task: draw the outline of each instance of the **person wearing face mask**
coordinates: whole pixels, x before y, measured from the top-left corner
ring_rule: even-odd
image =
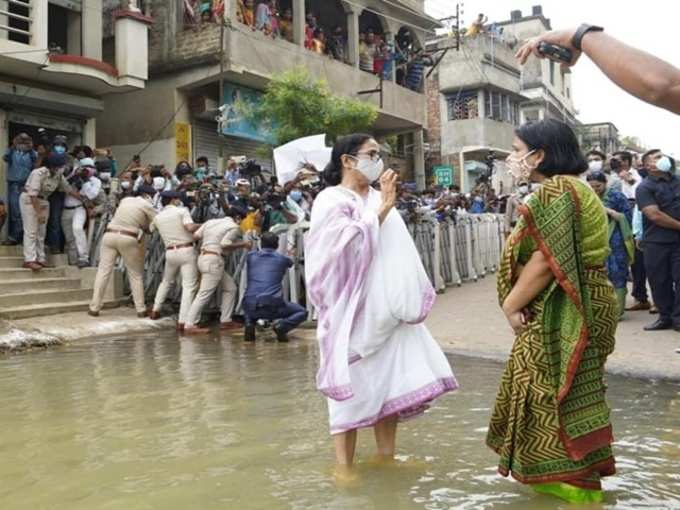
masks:
[[[522,204],[529,193],[529,183],[525,181],[520,181],[517,187],[517,191],[510,196],[507,203],[504,221],[506,234],[509,235],[515,227],[519,218],[519,208]]]
[[[163,209],[154,219],[151,224],[151,230],[158,230],[166,249],[165,266],[162,281],[157,291],[150,317],[153,321],[160,318],[160,312],[169,291],[179,275],[182,289],[182,295],[177,324],[177,331],[183,332],[189,310],[198,288],[198,280],[197,257],[194,247],[193,233],[200,227],[193,220],[188,209],[184,207],[181,193],[173,191],[163,191],[161,195]]]
[[[674,164],[671,158],[657,149],[644,154],[649,175],[638,187],[636,193],[637,206],[643,215],[643,230],[641,247],[644,255],[644,263],[655,304],[659,312],[658,320],[644,328],[648,331],[662,330],[674,328],[680,332],[680,180],[674,173]]]
[[[332,151],[331,161],[323,173],[327,188],[316,197],[311,216],[311,226],[305,244],[305,269],[308,294],[319,314],[317,335],[321,356],[316,380],[318,389],[328,398],[330,429],[336,452],[336,479],[346,481],[356,477],[353,464],[358,428],[374,427],[378,461],[392,462],[395,454],[397,425],[400,420],[418,415],[436,398],[458,387],[446,357],[423,323],[434,302],[435,294],[404,221],[395,209],[398,174],[391,170],[385,171],[378,143],[371,135],[354,134],[339,138]],[[370,186],[379,179],[380,192]]]
[[[47,228],[46,245],[50,248],[50,252],[54,254],[59,254],[64,252],[65,240],[61,225],[61,220],[65,198],[65,194],[60,191],[56,191],[50,195],[50,213],[47,224]],[[67,137],[63,135],[58,135],[54,137],[52,145],[52,152],[66,157],[66,164],[64,172],[68,172],[71,168],[79,166],[74,164],[74,160],[68,153]]]
[[[120,203],[102,238],[100,260],[94,284],[93,294],[88,313],[94,317],[98,316],[103,306],[104,297],[110,278],[119,256],[123,259],[129,280],[134,304],[139,319],[147,316],[144,294],[143,275],[145,250],[143,233],[150,233],[150,225],[157,213],[152,204],[152,197],[157,193],[152,187],[144,184],[139,187],[137,196],[124,198]]]
[[[595,149],[592,149],[586,153],[586,159],[588,163],[588,172],[598,172],[604,170],[604,163],[606,160],[606,155],[600,151]]]
[[[85,158],[80,161],[79,169],[73,171],[72,175],[67,179],[78,193],[78,197],[66,195],[61,220],[61,224],[65,239],[65,249],[70,265],[76,265],[81,268],[89,266],[89,246],[85,226],[88,216],[93,216],[89,209],[85,207],[86,203],[93,206],[93,202],[97,200],[102,190],[102,183],[95,175],[95,164],[91,158]]]
[[[508,171],[517,179],[541,183],[540,187],[520,209],[521,217],[506,243],[497,276],[499,302],[516,337],[502,380],[491,418],[486,442],[500,457],[499,472],[531,486],[535,491],[582,503],[602,501],[601,477],[614,475],[615,463],[611,448],[613,440],[609,409],[605,400],[604,367],[607,356],[612,353],[619,314],[615,292],[607,277],[605,266],[609,251],[607,215],[600,199],[579,177],[588,167],[573,130],[565,123],[552,119],[522,125],[516,130],[512,153],[506,159]]]
[[[625,195],[612,189],[607,189],[606,185],[607,181],[606,175],[602,171],[589,172],[587,179],[588,183],[603,202],[609,220],[609,239],[610,253],[606,264],[608,277],[615,289],[619,303],[620,318],[623,318],[626,304],[627,287],[630,267],[635,255],[635,249],[633,235],[631,228],[632,220],[632,210],[629,202]]]
[[[8,237],[3,245],[17,245],[23,240],[23,232],[22,217],[20,207],[20,196],[27,180],[38,160],[38,154],[33,148],[32,138],[27,133],[21,133],[13,139],[11,147],[6,150],[3,160],[6,164],[7,195]]]
[[[67,164],[65,154],[50,153],[46,160],[46,166],[32,171],[25,185],[25,190],[20,197],[20,206],[24,231],[23,247],[24,255],[24,263],[22,267],[37,271],[47,266],[45,247],[45,242],[47,222],[50,214],[50,206],[49,197],[56,192],[68,193],[74,196],[78,196],[64,176],[64,169]]]
[[[211,177],[215,177],[215,173],[210,169],[209,164],[207,157],[203,156],[196,159],[196,167],[194,171],[194,176],[200,183]]]

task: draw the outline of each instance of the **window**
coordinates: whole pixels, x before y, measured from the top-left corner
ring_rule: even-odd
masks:
[[[485,112],[487,118],[515,125],[519,125],[519,103],[510,95],[495,91],[486,90],[485,93]]]
[[[552,60],[549,61],[550,69],[550,82],[554,87],[555,83],[555,62]]]
[[[468,91],[462,91],[456,94],[452,94],[447,97],[448,121],[470,119],[478,118],[479,114],[478,101],[478,93],[475,89]]]

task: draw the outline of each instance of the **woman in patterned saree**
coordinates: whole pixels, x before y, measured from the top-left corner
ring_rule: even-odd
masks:
[[[501,383],[489,427],[486,443],[500,455],[499,472],[531,485],[537,492],[548,493],[573,502],[596,502],[602,500],[601,477],[614,474],[615,466],[611,446],[613,439],[608,407],[605,401],[604,366],[607,357],[613,350],[618,311],[614,290],[607,277],[605,264],[609,251],[607,215],[598,196],[576,176],[588,168],[574,134],[566,124],[553,120],[524,124],[516,132],[512,152],[507,161],[509,170],[516,179],[528,179],[541,185],[520,208],[520,218],[506,245],[498,278],[499,301],[516,337]]]
[[[606,263],[608,277],[615,289],[618,301],[620,317],[623,318],[626,300],[628,279],[630,271],[630,267],[634,260],[635,248],[631,226],[632,222],[632,210],[627,198],[623,193],[607,188],[607,177],[602,171],[588,173],[587,182],[603,202],[608,217],[610,254]]]

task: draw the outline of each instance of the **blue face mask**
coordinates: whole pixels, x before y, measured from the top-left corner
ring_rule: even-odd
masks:
[[[58,154],[64,154],[66,151],[66,147],[59,145],[58,145],[53,148],[53,151]]]
[[[672,171],[672,164],[669,157],[667,156],[663,156],[663,157],[658,160],[657,159],[656,166],[657,170],[668,173]]]
[[[301,191],[297,190],[294,190],[290,192],[290,196],[295,202],[299,202],[302,200],[303,196]]]

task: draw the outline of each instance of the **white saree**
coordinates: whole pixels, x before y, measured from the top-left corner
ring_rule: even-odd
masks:
[[[410,235],[401,217],[394,209],[383,224],[379,224],[377,213],[381,203],[380,193],[372,189],[365,199],[345,187],[337,186],[325,190],[315,199],[305,251],[305,266],[309,297],[319,314],[317,332],[320,349],[320,366],[317,376],[317,388],[328,397],[331,433],[335,434],[358,428],[371,426],[387,416],[397,415],[402,419],[421,414],[432,400],[458,386],[446,357],[423,323],[434,303],[435,294]]]

